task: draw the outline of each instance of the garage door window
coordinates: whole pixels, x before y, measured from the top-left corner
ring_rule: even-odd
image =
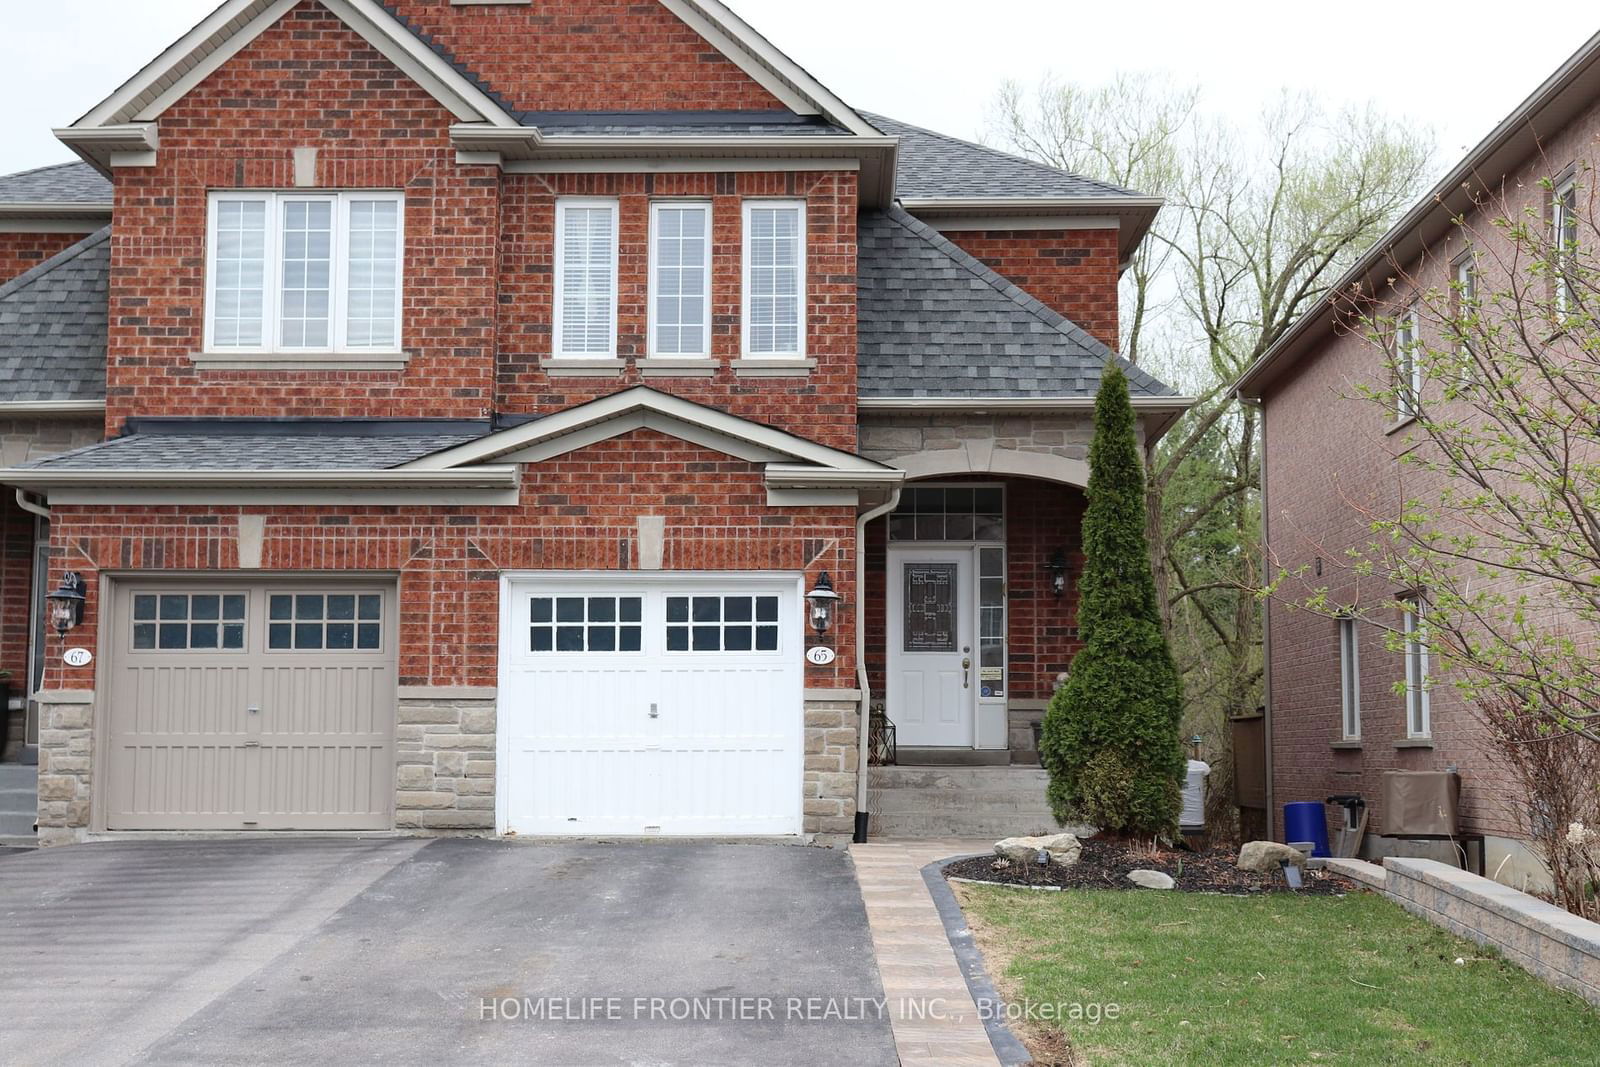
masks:
[[[642,597],[572,596],[568,597],[533,597],[530,602],[530,647],[532,652],[640,652],[642,647]]]
[[[779,644],[778,610],[779,600],[776,596],[696,596],[692,597],[668,597],[666,601],[667,647],[668,652],[717,652],[777,651]]]
[[[382,594],[347,594],[274,594],[269,600],[268,648],[276,651],[339,650],[375,651],[381,648]]]
[[[243,594],[152,594],[136,594],[133,598],[132,647],[136,650],[241,650],[244,646],[244,625],[246,598]]]

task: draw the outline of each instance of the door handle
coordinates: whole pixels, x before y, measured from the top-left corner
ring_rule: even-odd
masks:
[[[962,667],[963,671],[963,688],[970,688],[970,677],[971,659],[969,657],[963,659]]]
[[[649,718],[655,719],[659,717],[659,711],[658,704],[654,703],[650,703]]]

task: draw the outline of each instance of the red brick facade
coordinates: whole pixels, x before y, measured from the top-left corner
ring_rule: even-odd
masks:
[[[131,413],[208,416],[400,416],[481,417],[493,402],[499,173],[494,167],[458,165],[448,135],[451,115],[321,5],[303,4],[255,40],[161,117],[159,166],[116,172],[108,376],[107,432],[114,433]],[[325,187],[398,188],[406,191],[405,345],[411,362],[400,372],[199,372],[189,357],[203,348],[207,199],[210,188],[294,188],[293,148],[318,147],[318,184]]]
[[[52,581],[76,569],[93,590],[101,571],[209,571],[238,569],[237,515],[268,515],[261,569],[267,571],[395,573],[400,580],[400,681],[402,685],[493,686],[497,683],[499,575],[504,570],[638,569],[638,516],[666,516],[664,570],[804,570],[810,582],[826,570],[847,603],[854,603],[853,507],[768,508],[761,468],[650,430],[638,430],[527,468],[518,507],[229,507],[202,505],[175,507],[60,507],[54,511]],[[829,688],[854,685],[853,647],[841,640],[834,665],[807,668],[807,686]],[[45,688],[90,688],[94,666],[74,670],[53,659]],[[95,647],[98,601],[93,597],[74,642]]]
[[[950,230],[945,236],[1113,349],[1119,346],[1118,329],[1119,234],[1115,229],[1085,230],[1052,231],[998,231]]]
[[[388,5],[461,59],[469,58],[472,69],[521,111],[608,110],[782,110],[785,105],[658,3],[642,3],[637,0],[588,0],[584,3],[453,6],[446,0],[396,0]]]
[[[508,176],[505,183],[502,237],[497,405],[510,413],[546,413],[641,383],[852,451],[856,448],[856,174],[840,171],[720,174]],[[541,366],[551,352],[555,202],[559,196],[618,197],[620,205],[618,356],[631,362],[622,376],[550,378]],[[818,363],[810,374],[792,378],[739,378],[730,363],[741,355],[742,202],[763,197],[805,199],[807,234],[807,355]],[[639,360],[647,354],[648,304],[648,224],[652,198],[698,198],[712,201],[712,357],[716,376],[644,377]]]
[[[656,165],[562,159],[540,174],[528,163],[461,162],[449,131],[460,120],[321,4],[303,0],[160,115],[154,165],[115,167],[105,430],[115,436],[133,416],[306,419],[546,417],[641,384],[847,453],[861,450],[857,387],[858,177],[853,165],[764,157],[727,162],[722,148],[703,149],[706,172]],[[73,646],[98,648],[105,581],[150,573],[393,578],[398,591],[398,671],[397,748],[411,777],[436,733],[403,716],[430,702],[478,704],[460,743],[489,746],[501,671],[501,577],[513,572],[636,571],[656,565],[641,518],[665,520],[662,572],[762,571],[801,576],[809,588],[826,571],[842,601],[828,642],[836,660],[804,667],[804,827],[836,834],[854,829],[858,626],[868,626],[868,655],[882,685],[884,545],[871,537],[869,588],[857,589],[857,497],[823,470],[814,485],[775,496],[822,503],[772,504],[763,464],[678,438],[656,423],[522,464],[516,504],[275,504],[240,472],[241,492],[169,496],[165,487],[134,499],[227,499],[233,503],[53,504],[49,582],[80,573],[89,597]],[[228,357],[251,368],[221,370],[205,347],[209,195],[220,190],[349,190],[400,190],[405,201],[399,369],[297,369],[268,355]],[[454,5],[441,0],[395,0],[387,5],[439,43],[517,110],[780,110],[780,101],[659,4],[624,0]],[[1076,583],[1057,601],[1047,561],[1061,550],[1077,575],[1081,491],[1023,477],[1008,479],[1009,698],[1046,699],[1076,650]],[[568,196],[615,198],[618,205],[616,359],[553,361],[557,201]],[[1116,232],[955,233],[954,239],[1110,344],[1116,344]],[[671,197],[710,202],[710,359],[690,366],[649,359],[651,203]],[[805,202],[804,360],[743,360],[744,204],[773,197]],[[80,709],[104,662],[73,668],[51,655],[43,685],[42,721],[73,724],[40,745],[56,800],[47,825],[60,841],[89,825],[90,768],[66,750],[100,726]],[[496,825],[485,808],[464,802],[415,821],[398,804],[396,825],[476,829]],[[0,606],[16,619],[14,576],[9,545],[0,574]],[[1065,413],[1042,457],[1059,459],[1074,415]],[[471,782],[453,796],[481,803],[483,782]],[[0,654],[11,660],[15,635],[0,628]],[[295,353],[337,364],[338,353]],[[459,499],[434,488],[416,499]]]
[[[84,238],[87,234],[0,232],[0,286]]]

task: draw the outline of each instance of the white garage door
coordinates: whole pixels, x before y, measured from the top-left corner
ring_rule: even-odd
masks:
[[[263,582],[119,581],[115,587],[108,647],[105,816],[108,829],[352,830],[389,828],[394,787],[395,639],[393,587],[367,582],[336,582],[314,579]]]
[[[509,578],[503,604],[498,796],[502,831],[548,835],[700,835],[799,834],[801,827],[803,686],[798,576],[697,575]]]

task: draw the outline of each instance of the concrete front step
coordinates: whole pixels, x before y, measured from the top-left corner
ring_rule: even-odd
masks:
[[[970,767],[888,766],[869,768],[868,787],[873,790],[906,789],[924,789],[996,792],[1031,792],[1043,795],[1049,781],[1048,773],[1039,767],[1019,766]]]
[[[35,812],[2,812],[0,816],[0,836],[27,836],[31,837],[34,833],[34,827],[37,816]]]
[[[1049,814],[1050,810],[1043,789],[997,791],[982,789],[968,791],[947,789],[905,789],[895,788],[878,790],[868,789],[868,810],[889,812],[984,811]]]
[[[24,836],[0,835],[0,848],[10,848],[29,849],[38,847],[38,841],[36,835],[31,834]]]
[[[1032,816],[1012,813],[956,812],[919,813],[883,813],[873,812],[869,821],[869,839],[968,837],[993,841],[1012,836],[1028,836],[1057,833],[1072,829],[1058,826],[1050,815]]]

